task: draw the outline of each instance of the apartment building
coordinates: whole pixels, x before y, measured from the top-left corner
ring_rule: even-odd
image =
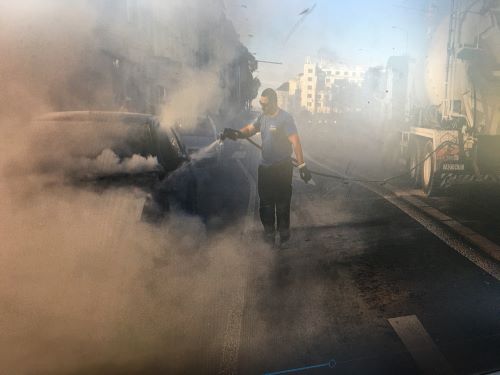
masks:
[[[174,3],[149,0],[84,0],[89,6],[95,19],[88,39],[71,47],[80,58],[77,68],[68,72],[67,76],[60,79],[62,87],[58,87],[58,92],[67,92],[67,95],[55,95],[51,106],[58,110],[92,109],[123,110],[157,114],[173,94],[191,82],[194,73],[208,72],[217,78],[216,82],[221,88],[220,108],[214,108],[223,111],[244,109],[249,106],[252,99],[256,96],[259,82],[251,75],[257,69],[257,62],[241,42],[230,20],[225,16],[223,3],[219,0],[207,0],[207,11],[201,18],[197,15],[194,0]]]
[[[303,67],[303,72],[289,81],[287,86],[281,86],[280,89],[284,92],[284,87],[288,87],[288,99],[281,98],[281,100],[288,110],[306,110],[312,113],[330,113],[342,111],[335,99],[336,95],[347,86],[355,86],[360,87],[363,81],[366,69],[360,66],[351,66],[326,62],[315,63],[309,58],[307,58]]]

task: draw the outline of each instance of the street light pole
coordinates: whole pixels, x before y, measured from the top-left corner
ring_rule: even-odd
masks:
[[[281,65],[283,64],[282,62],[278,62],[265,60],[256,60],[257,62],[271,64]]]

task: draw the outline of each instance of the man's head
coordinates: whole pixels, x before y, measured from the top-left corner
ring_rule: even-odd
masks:
[[[275,114],[278,108],[277,103],[277,95],[276,91],[270,88],[266,88],[262,93],[259,102],[262,108],[264,114],[268,115],[272,115]]]

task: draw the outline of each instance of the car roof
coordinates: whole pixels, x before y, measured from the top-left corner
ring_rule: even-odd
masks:
[[[37,121],[88,121],[105,122],[114,120],[115,121],[148,121],[157,120],[155,116],[150,114],[106,111],[66,111],[62,112],[55,112],[47,113],[34,119]]]
[[[177,118],[174,122],[174,124],[176,124],[184,122],[202,122],[208,120],[212,120],[211,116],[207,114],[208,115],[199,114],[201,115],[188,116],[184,116]]]

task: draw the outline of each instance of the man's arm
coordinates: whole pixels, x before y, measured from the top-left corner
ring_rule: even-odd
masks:
[[[249,124],[238,130],[246,137],[250,137],[257,133],[257,130],[253,124]]]
[[[293,133],[287,137],[292,144],[293,148],[298,165],[297,166],[299,170],[300,176],[306,184],[312,178],[311,174],[306,165],[304,161],[303,152],[301,144],[300,139],[297,133]]]
[[[303,152],[301,144],[300,139],[297,133],[296,133],[289,135],[288,138],[293,147],[294,152],[298,165],[302,165],[304,162]]]

